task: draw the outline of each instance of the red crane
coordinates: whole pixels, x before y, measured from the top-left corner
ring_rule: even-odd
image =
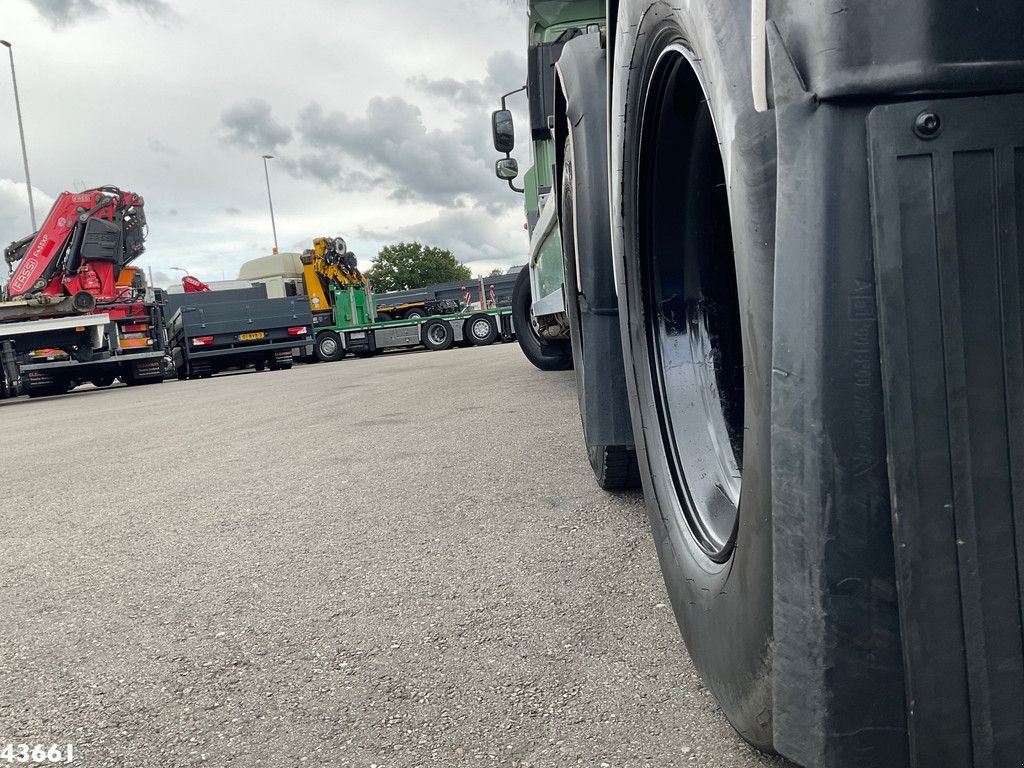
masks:
[[[13,243],[4,250],[4,257],[12,273],[3,293],[4,301],[28,300],[30,304],[53,304],[65,297],[73,297],[78,312],[88,305],[110,305],[129,300],[135,293],[117,285],[121,270],[143,253],[146,223],[141,195],[106,186],[78,193],[64,192],[58,197],[38,232]]]

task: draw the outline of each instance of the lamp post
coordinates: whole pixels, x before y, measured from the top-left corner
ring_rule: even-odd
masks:
[[[264,154],[262,158],[264,162],[265,173],[268,197],[274,240],[274,245],[273,254],[279,254],[278,241],[276,231],[276,225],[274,215],[269,177],[268,162],[269,159],[274,159],[274,155]]]
[[[31,220],[33,231],[37,231],[36,221],[27,154],[16,76],[12,44],[5,40],[0,40],[0,44],[7,48],[9,54],[14,94],[24,166]]]

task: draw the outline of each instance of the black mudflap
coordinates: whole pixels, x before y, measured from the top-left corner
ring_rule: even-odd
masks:
[[[892,507],[913,766],[976,767],[1020,765],[1024,751],[1024,648],[1021,601],[1024,552],[1024,262],[1024,96],[997,96],[889,105],[873,109],[868,120],[874,239]]]

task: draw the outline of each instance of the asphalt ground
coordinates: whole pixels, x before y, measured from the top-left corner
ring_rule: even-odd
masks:
[[[594,485],[582,446],[572,373],[543,374],[530,366],[514,344],[487,348],[406,354],[152,386],[79,391],[57,399],[0,401],[0,519],[4,533],[0,577],[0,744],[73,744],[75,766],[473,766],[718,767],[782,765],[749,749],[732,731],[689,662],[667,601],[639,494],[605,494]]]

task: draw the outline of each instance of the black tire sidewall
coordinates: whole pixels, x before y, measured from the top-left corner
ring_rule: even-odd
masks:
[[[469,339],[471,344],[477,346],[486,346],[492,344],[496,341],[498,335],[496,326],[493,319],[490,316],[482,314],[474,314],[464,322],[463,336]],[[473,324],[483,319],[488,323],[489,329],[488,335],[482,339],[476,337],[472,332]]]
[[[731,158],[730,132],[721,128],[745,108],[728,100],[739,97],[726,84],[720,50],[701,41],[717,39],[707,27],[707,13],[700,22],[665,4],[641,0],[625,0],[620,6],[611,115],[623,115],[624,124],[612,125],[612,234],[617,276],[625,364],[637,452],[648,511],[670,598],[692,660],[735,728],[751,743],[765,749],[772,749],[771,702],[772,574],[770,438],[771,283],[770,259],[756,258],[751,242],[767,243],[775,221],[766,208],[748,206],[749,199],[730,188],[730,203],[744,341],[745,387],[746,393],[743,484],[736,546],[725,563],[714,562],[700,547],[684,521],[665,450],[655,399],[641,279],[639,236],[636,228],[638,151],[645,91],[659,54],[671,44],[680,44],[693,51],[720,132],[723,158]],[[732,179],[748,176],[741,154],[733,154]],[[773,166],[755,169],[753,173],[774,172]]]
[[[524,265],[517,279],[513,293],[512,306],[512,320],[517,340],[525,356],[537,368],[544,371],[553,371],[568,370],[572,365],[572,355],[569,343],[544,343],[538,337],[532,325],[530,314],[531,299],[529,267]]]
[[[447,321],[433,319],[426,322],[422,325],[421,336],[423,345],[429,349],[435,351],[440,351],[449,349],[452,345],[454,336],[451,326]],[[431,340],[429,335],[430,330],[435,327],[442,327],[446,333],[445,341],[439,344]]]
[[[315,356],[322,362],[331,362],[340,360],[344,352],[339,335],[332,331],[323,331],[316,337],[315,346]],[[336,351],[331,354],[324,353],[321,348],[322,341],[326,339],[332,339],[336,345]]]

